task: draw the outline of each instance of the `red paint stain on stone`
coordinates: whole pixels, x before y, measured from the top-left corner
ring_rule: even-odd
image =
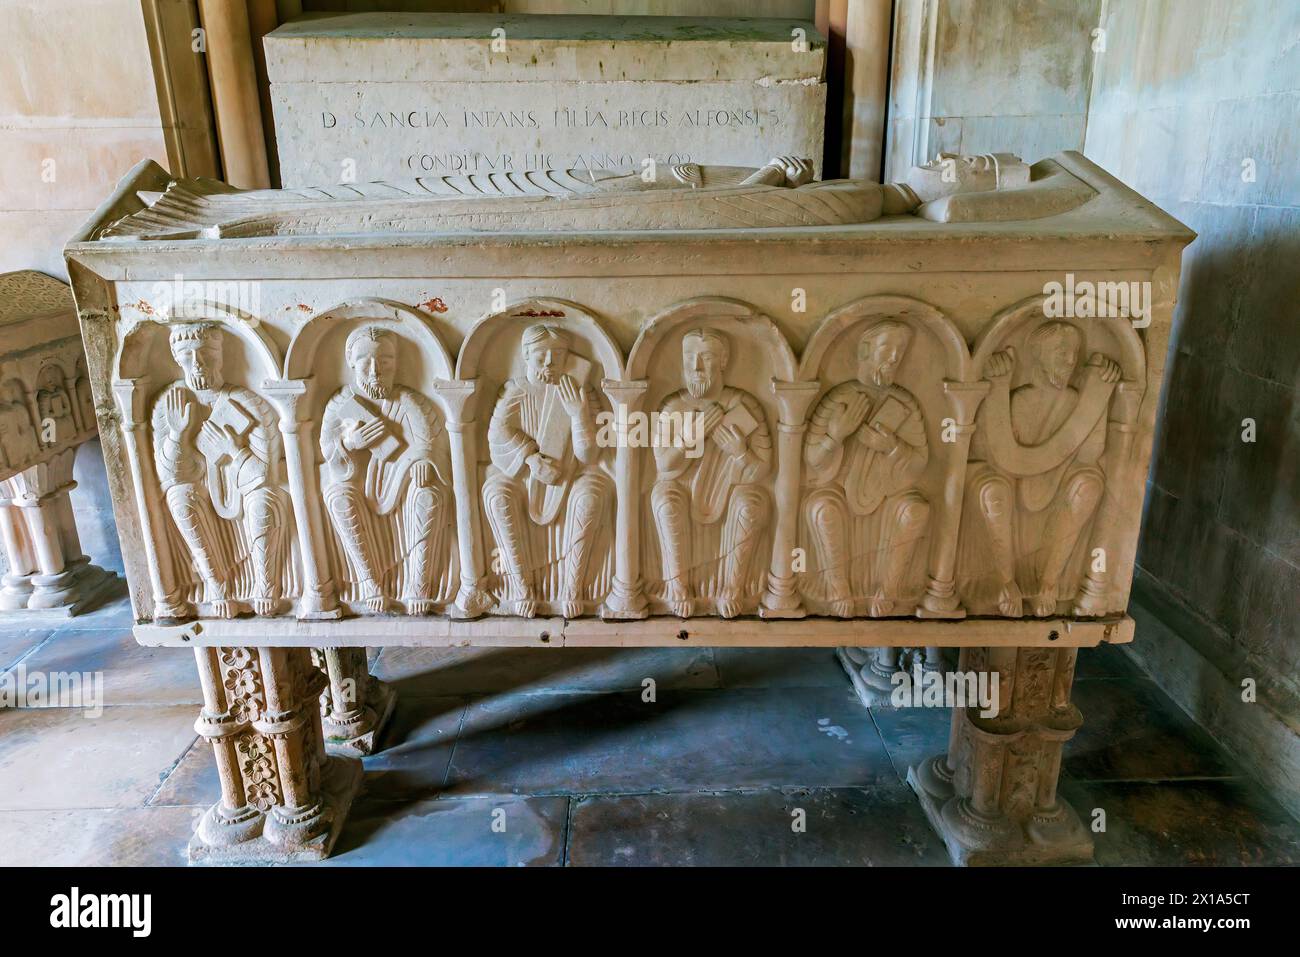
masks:
[[[444,313],[448,311],[448,307],[440,297],[435,297],[418,304],[419,307],[427,311],[438,313]]]

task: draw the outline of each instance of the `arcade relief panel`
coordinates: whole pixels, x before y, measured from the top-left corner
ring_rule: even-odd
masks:
[[[909,297],[873,295],[826,315],[797,359],[778,326],[743,302],[713,297],[680,303],[649,321],[625,358],[594,313],[572,302],[531,299],[484,318],[468,331],[454,363],[433,317],[399,303],[363,298],[321,313],[298,327],[283,353],[259,326],[226,318],[139,323],[124,339],[115,385],[146,537],[157,617],[407,615],[802,617],[1099,616],[1122,612],[1133,554],[1118,500],[1137,483],[1133,436],[1146,373],[1140,335],[1124,321],[1048,319],[1036,297],[992,317],[972,344],[934,307]],[[49,414],[76,416],[77,389],[49,381]]]

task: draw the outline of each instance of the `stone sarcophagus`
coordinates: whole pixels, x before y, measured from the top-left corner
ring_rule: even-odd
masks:
[[[0,531],[7,571],[0,586],[0,612],[61,616],[78,614],[103,598],[121,583],[83,554],[69,493],[76,485],[73,476],[77,448],[97,437],[96,417],[72,293],[65,282],[31,270],[0,274],[0,439]]]
[[[214,741],[224,796],[198,828],[196,858],[272,859],[326,853],[358,771],[324,750],[331,723],[374,725],[376,705],[361,706],[365,644],[635,645],[640,644],[852,645],[866,679],[890,683],[900,647],[963,647],[963,666],[1000,680],[1002,709],[955,708],[951,752],[913,769],[914,787],[960,861],[1086,860],[1088,832],[1054,793],[1061,747],[1081,720],[1069,697],[1076,648],[1132,638],[1126,606],[1181,250],[1193,234],[1074,152],[1029,166],[1010,156],[942,157],[899,184],[812,181],[808,162],[784,157],[758,169],[680,165],[650,175],[552,171],[245,193],[209,181],[173,181],[153,163],[139,165],[68,249],[141,643],[194,647],[205,682],[201,731]]]

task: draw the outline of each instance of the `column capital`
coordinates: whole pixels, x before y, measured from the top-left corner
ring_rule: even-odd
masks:
[[[466,412],[472,408],[471,403],[476,393],[478,383],[478,379],[441,379],[435,381],[432,387],[432,392],[442,403],[448,419],[448,428],[456,432],[474,421],[472,413],[467,417]]]
[[[948,399],[950,407],[959,426],[967,426],[973,424],[976,412],[990,389],[991,384],[986,380],[979,380],[969,382],[944,379],[943,390]]]
[[[773,378],[771,384],[778,406],[781,425],[799,427],[805,425],[808,408],[821,390],[821,383],[817,381],[786,381]]]
[[[630,412],[638,409],[649,387],[649,380],[618,380],[606,378],[602,380],[600,385],[602,390],[613,403],[624,407]]]

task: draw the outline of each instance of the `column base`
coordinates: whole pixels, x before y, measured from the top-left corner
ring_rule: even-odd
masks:
[[[335,723],[325,717],[322,722],[325,748],[329,755],[358,758],[373,754],[377,749],[377,744],[393,713],[397,696],[390,684],[370,676],[366,691],[366,708],[374,713],[373,720],[364,722],[365,731],[354,733],[355,728]]]
[[[1050,810],[1032,813],[1021,822],[1002,815],[985,821],[939,780],[937,787],[933,766],[940,756],[909,768],[907,781],[917,795],[929,822],[944,843],[954,864],[958,866],[1026,866],[1085,865],[1094,863],[1094,847],[1091,835],[1074,810],[1058,797],[1056,806]]]
[[[257,865],[288,864],[319,861],[329,856],[362,783],[362,764],[355,758],[330,757],[322,770],[321,805],[314,817],[315,826],[299,821],[284,825],[267,819],[275,812],[253,812],[255,818],[239,813],[227,820],[218,820],[219,807],[210,808],[189,841],[188,860],[191,865]],[[229,842],[211,843],[203,836],[222,831]]]
[[[879,680],[879,676],[869,671],[871,665],[867,659],[855,660],[855,654],[862,653],[869,655],[875,650],[871,648],[837,647],[835,651],[837,659],[844,668],[850,679],[855,694],[864,706],[869,708],[890,704],[890,697],[893,687],[887,680]]]
[[[71,566],[57,576],[34,575],[30,577],[31,589],[27,594],[25,604],[16,600],[18,596],[12,593],[8,594],[10,600],[3,603],[3,610],[12,611],[26,618],[63,620],[90,611],[124,591],[122,580],[114,573],[87,563]]]

